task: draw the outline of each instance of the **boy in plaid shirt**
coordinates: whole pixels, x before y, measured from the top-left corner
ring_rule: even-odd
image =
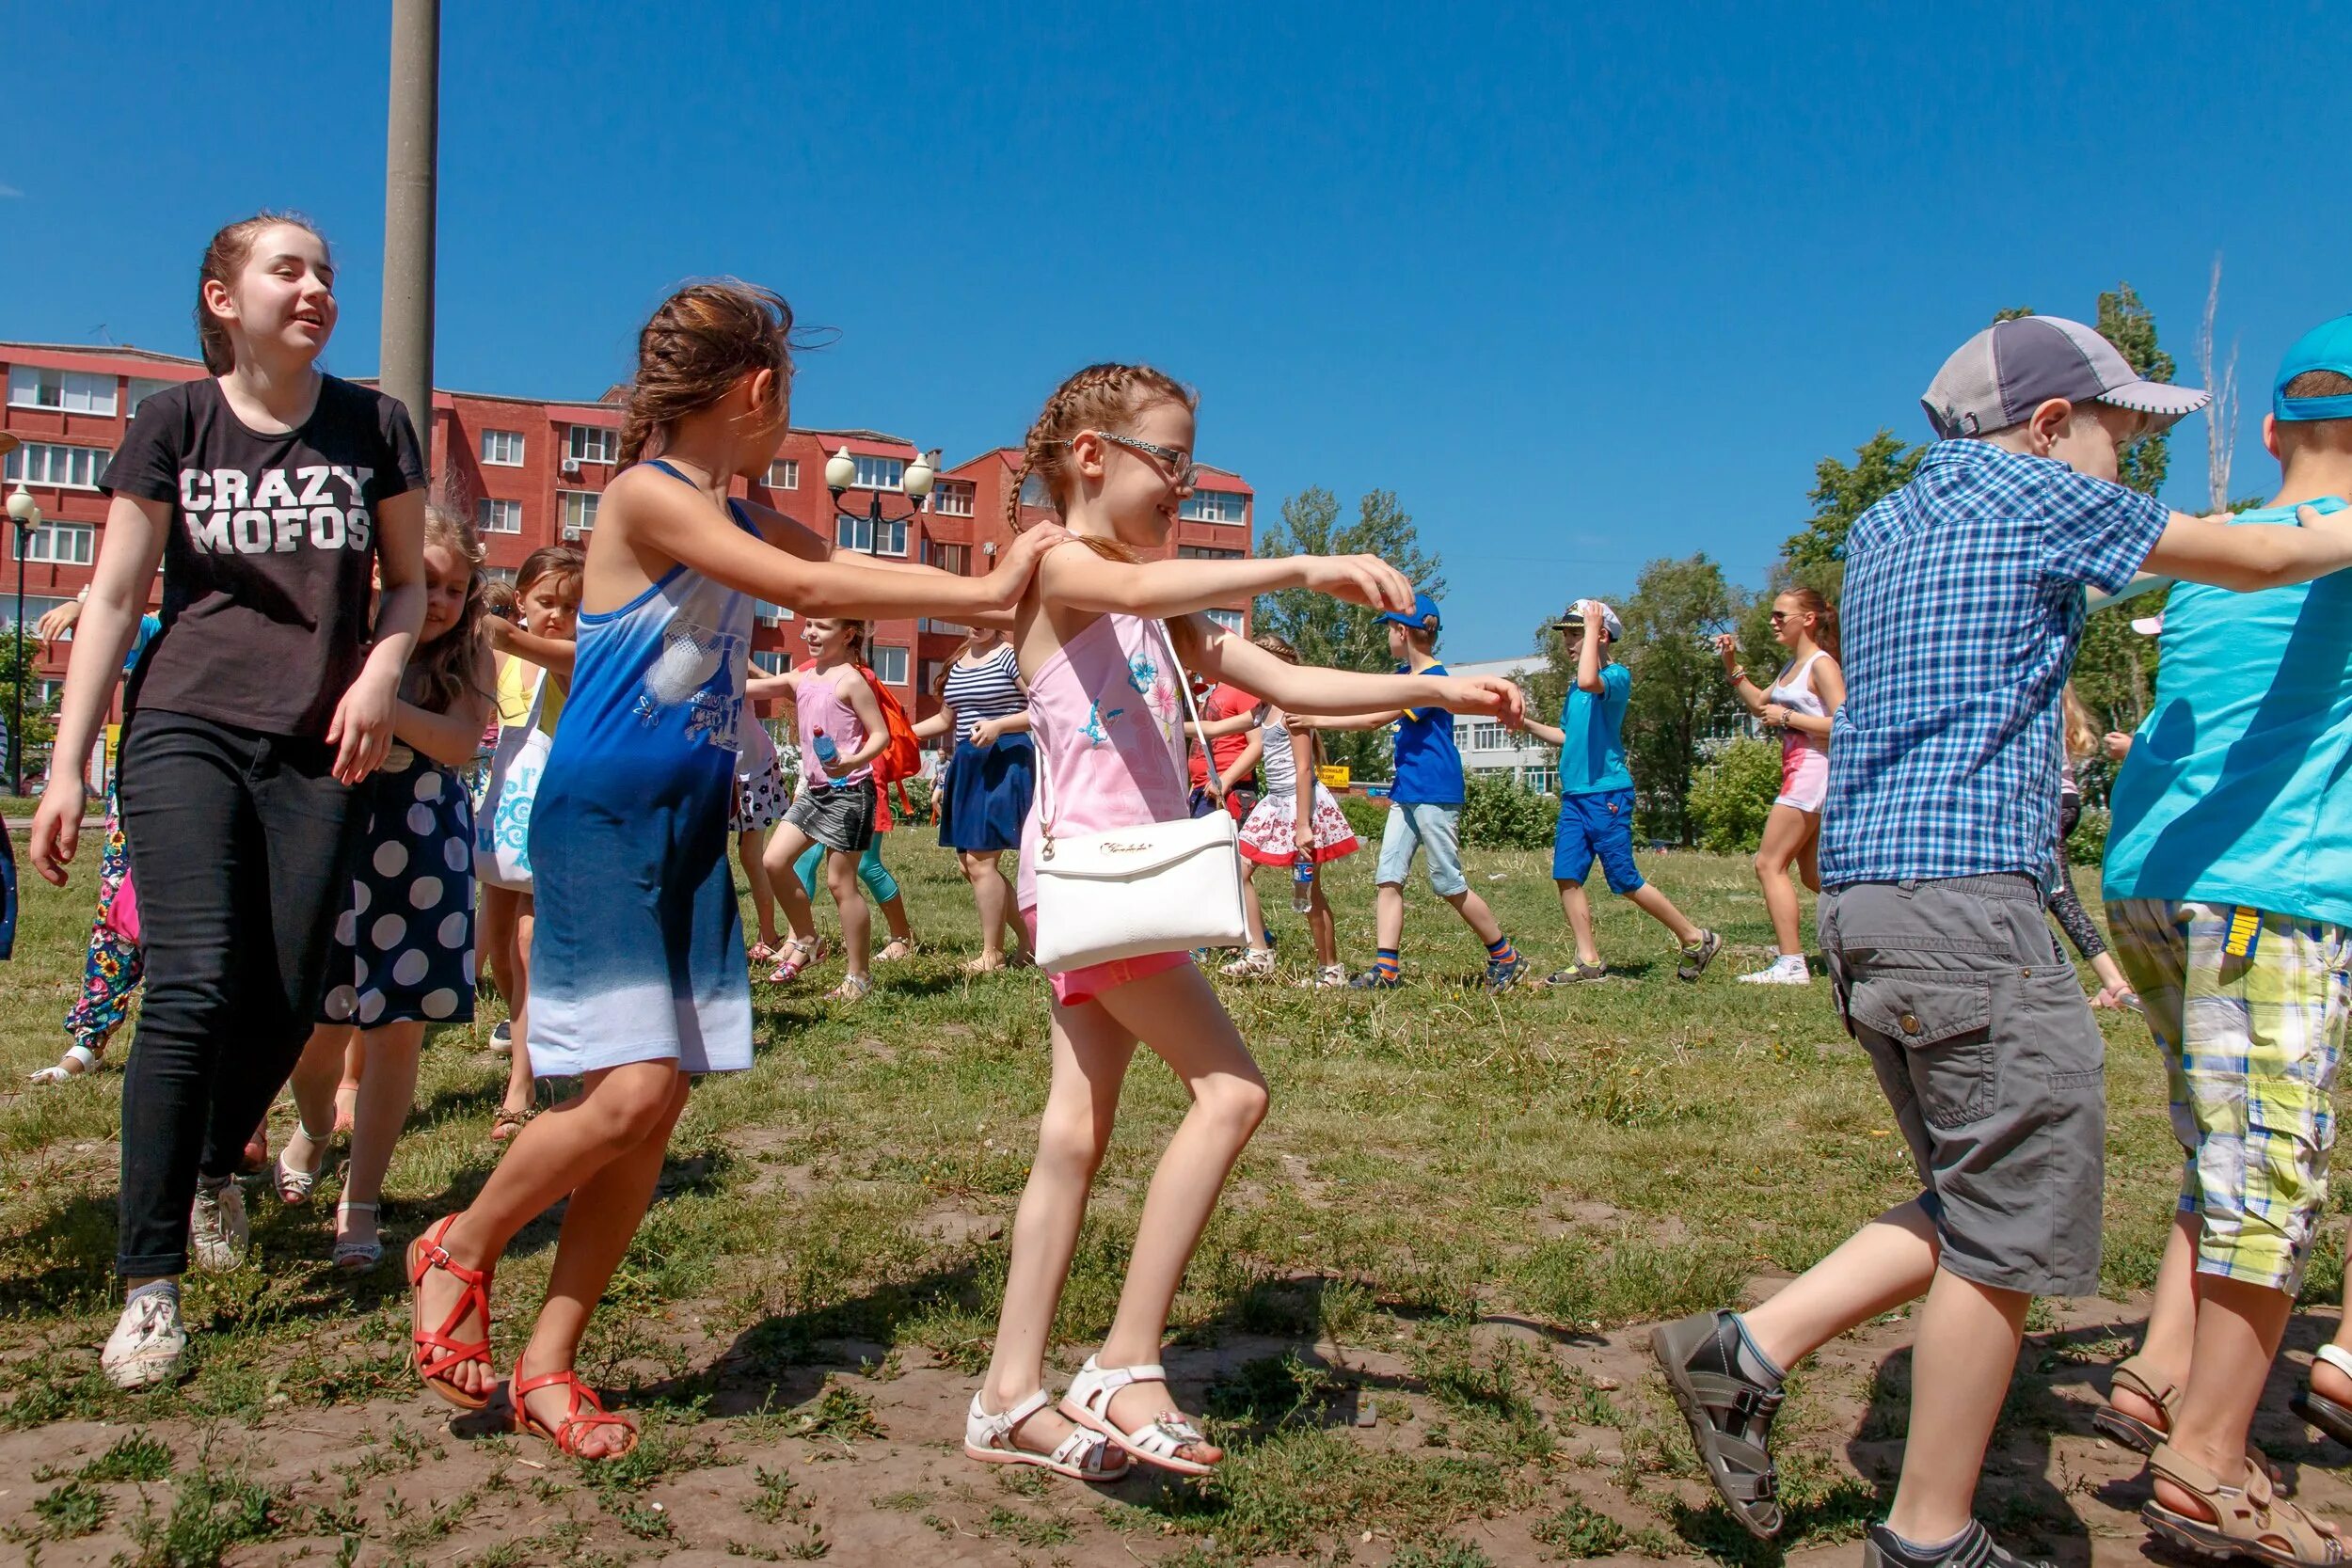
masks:
[[[2080,987],[2042,919],[2042,894],[2055,881],[2061,692],[2080,641],[2087,585],[2113,594],[2141,570],[2245,590],[2301,581],[2352,563],[2352,520],[2299,515],[2304,527],[2246,526],[2183,515],[2116,483],[2120,449],[2204,405],[2204,392],[2144,381],[2090,327],[2028,316],[1980,332],[1947,361],[1922,401],[1938,437],[1911,483],[1857,518],[1849,535],[1842,603],[1850,697],[1836,720],[1820,846],[1820,937],[1844,1021],[1869,1056],[1912,1152],[1924,1192],[1880,1217],[1753,1312],[1707,1312],[1658,1329],[1652,1345],[1712,1480],[1736,1517],[1761,1538],[1781,1526],[1769,1440],[1785,1367],[1836,1336],[1919,1296],[1911,1418],[1901,1479],[1886,1522],[1871,1527],[1863,1556],[1867,1568],[2001,1568],[2011,1561],[1970,1512],[1985,1445],[2009,1385],[2030,1297],[2096,1291],[2104,1143],[2103,1044]]]
[[[2328,1561],[2326,1546],[2290,1506],[2262,1497],[2268,1482],[2249,1458],[2248,1432],[2299,1286],[2327,1194],[2334,1089],[2352,987],[2352,798],[2339,782],[2352,754],[2352,573],[2238,595],[2184,584],[2167,606],[2156,698],[2117,782],[2104,881],[2108,923],[2167,1064],[2172,1125],[2187,1155],[2181,1193],[2142,1351],[2115,1368],[2111,1404],[2094,1418],[2106,1434],[2151,1457],[2154,1497],[2143,1514],[2158,1538],[2212,1554],[2244,1542],[2214,1504],[2218,1488],[2244,1495],[2248,1518],[2306,1560]],[[2291,520],[2298,504],[2336,512],[2352,490],[2352,315],[2313,329],[2287,354],[2263,439],[2282,465],[2282,487],[2269,504],[2235,519],[2248,528]],[[2352,1439],[2352,1357],[2330,1345],[2314,1367],[2307,1419]]]

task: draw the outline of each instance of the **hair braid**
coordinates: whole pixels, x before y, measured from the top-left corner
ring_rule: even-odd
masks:
[[[1144,409],[1164,401],[1197,409],[1197,393],[1152,366],[1104,362],[1089,365],[1070,376],[1051,395],[1025,437],[1023,458],[1006,502],[1007,524],[1014,532],[1021,531],[1022,490],[1032,473],[1042,479],[1050,503],[1057,514],[1065,514],[1074,484],[1067,441],[1087,429],[1114,429],[1130,421]]]

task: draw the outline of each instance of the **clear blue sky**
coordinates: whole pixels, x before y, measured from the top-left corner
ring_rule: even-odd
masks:
[[[794,414],[804,424],[879,425],[961,456],[1017,436],[1059,375],[1090,358],[1148,357],[1201,388],[1200,454],[1251,478],[1265,518],[1304,485],[1397,490],[1452,581],[1447,650],[1458,659],[1520,651],[1534,622],[1578,594],[1623,593],[1645,559],[1706,549],[1752,584],[1804,513],[1814,463],[1887,426],[1921,437],[1917,395],[1944,356],[2004,305],[2090,317],[2097,291],[2125,277],[2141,289],[2185,373],[2213,255],[2224,253],[2223,335],[2243,341],[2238,492],[2273,477],[2257,435],[2271,372],[2294,334],[2352,306],[2329,85],[2352,77],[2352,31],[2324,7],[1764,8],[1563,19],[1550,8],[1379,6],[946,7],[459,4],[445,7],[437,370],[442,386],[584,397],[625,376],[633,329],[675,279],[725,271],[775,286],[839,341],[803,362]],[[344,267],[333,369],[368,374],[376,364],[388,13],[376,5],[16,4],[5,8],[10,135],[0,154],[0,335],[192,351],[193,267],[213,227],[264,203],[308,210],[336,240]],[[2191,505],[2205,493],[2202,421],[2176,439],[2170,499]]]

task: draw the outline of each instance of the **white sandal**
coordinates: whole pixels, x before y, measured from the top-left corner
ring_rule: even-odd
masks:
[[[979,1394],[975,1394],[967,1415],[964,1448],[967,1457],[982,1463],[1035,1465],[1073,1480],[1093,1482],[1114,1482],[1124,1476],[1129,1466],[1122,1453],[1116,1468],[1105,1467],[1104,1461],[1117,1450],[1101,1435],[1085,1428],[1071,1433],[1049,1455],[1021,1449],[1012,1442],[1011,1433],[1051,1402],[1051,1396],[1041,1388],[1001,1414],[986,1412]]]
[[[372,1271],[380,1263],[383,1254],[380,1227],[377,1236],[370,1242],[357,1242],[339,1235],[333,1244],[332,1262],[339,1270],[355,1273]],[[376,1214],[380,1211],[378,1203],[343,1200],[337,1204],[337,1227],[340,1232],[345,1213],[362,1212]]]
[[[297,1121],[299,1134],[311,1142],[318,1154],[318,1164],[307,1173],[287,1164],[284,1149],[280,1150],[275,1162],[273,1182],[276,1194],[281,1203],[291,1206],[300,1206],[308,1203],[317,1183],[324,1175],[331,1154],[331,1134],[324,1136],[315,1133]]]
[[[29,1081],[34,1084],[57,1084],[96,1071],[100,1057],[86,1046],[78,1043],[68,1048],[57,1064],[39,1069],[30,1074]]]
[[[1108,1416],[1111,1401],[1121,1388],[1136,1383],[1168,1382],[1164,1368],[1156,1364],[1104,1369],[1090,1355],[1074,1377],[1058,1408],[1066,1418],[1106,1437],[1128,1455],[1182,1475],[1201,1476],[1213,1473],[1216,1465],[1182,1457],[1180,1449],[1207,1444],[1207,1438],[1184,1416],[1175,1413],[1161,1416],[1131,1432],[1120,1430]]]

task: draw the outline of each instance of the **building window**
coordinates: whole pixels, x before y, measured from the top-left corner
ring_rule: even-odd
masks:
[[[1200,490],[1182,503],[1179,515],[1184,519],[1217,523],[1239,524],[1245,520],[1246,497],[1238,493]]]
[[[908,649],[902,646],[878,645],[871,649],[870,667],[885,685],[902,686],[906,684],[908,668]]]
[[[557,491],[562,530],[567,538],[594,529],[600,497],[597,493],[567,490]]]
[[[894,491],[901,490],[906,462],[901,458],[864,454],[853,454],[855,473],[851,488]]]
[[[1499,722],[1479,721],[1470,728],[1470,750],[1488,751],[1511,749],[1513,745],[1506,726]]]
[[[950,661],[932,658],[926,658],[920,661],[920,684],[917,689],[924,693],[936,695],[940,690]]]
[[[1239,635],[1245,631],[1245,615],[1243,611],[1235,610],[1213,608],[1204,612],[1211,621],[1232,633]]]
[[[776,626],[793,618],[793,612],[787,608],[763,600],[755,600],[755,618],[760,625]]]
[[[1032,473],[1024,478],[1020,495],[1020,505],[1049,510],[1053,504],[1050,489],[1042,476]]]
[[[768,650],[753,650],[749,657],[751,666],[761,674],[772,676],[788,673],[788,655],[781,651]]]
[[[932,506],[935,513],[942,515],[967,517],[974,515],[976,486],[968,482],[940,481],[932,493]]]
[[[484,564],[479,570],[485,579],[501,582],[512,587],[518,581],[518,567]]]
[[[485,465],[513,467],[520,467],[524,462],[524,435],[519,432],[487,429],[482,432],[481,460]]]
[[[904,557],[907,552],[907,520],[884,521],[878,528],[870,517],[842,515],[836,518],[836,544],[839,547],[864,553]]]
[[[577,425],[567,426],[566,456],[572,463],[611,465],[615,461],[617,452],[617,434],[612,428]]]
[[[959,576],[970,576],[971,550],[969,546],[943,544],[933,541],[927,541],[925,546],[928,563]]]
[[[771,490],[798,490],[799,467],[796,459],[776,459],[771,462],[767,470],[764,483]]]
[[[1539,793],[1556,795],[1560,786],[1556,768],[1547,767],[1528,767],[1521,771],[1522,782],[1530,788]]]
[[[95,488],[112,454],[105,449],[29,442],[7,456],[4,471],[7,479],[31,484],[87,489]]]
[[[523,502],[512,499],[485,499],[480,502],[478,512],[478,527],[483,533],[519,534],[522,531]]]
[[[51,610],[64,605],[77,602],[72,598],[37,595],[27,595],[24,601],[24,624],[28,627],[35,625]],[[14,624],[14,595],[0,596],[0,627],[12,627]],[[73,632],[69,628],[64,639],[70,641]]]
[[[1179,546],[1178,559],[1228,561],[1243,559],[1243,552],[1237,549],[1229,549],[1194,546]]]
[[[29,546],[19,559],[38,563],[89,565],[94,561],[96,530],[93,525],[46,522],[30,531]],[[19,531],[17,537],[21,540],[26,536]]]
[[[127,415],[135,415],[147,398],[181,383],[170,380],[132,377],[127,382],[127,405],[125,411]]]
[[[113,375],[40,367],[14,366],[10,368],[8,400],[10,405],[113,417],[117,411],[117,379]]]

